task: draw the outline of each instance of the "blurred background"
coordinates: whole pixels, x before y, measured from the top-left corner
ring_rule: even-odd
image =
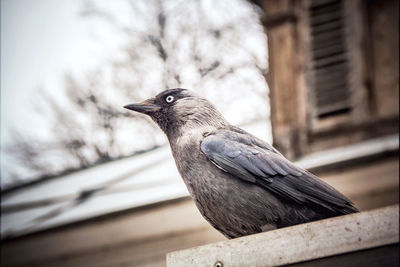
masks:
[[[296,164],[313,172],[348,196],[362,211],[398,203],[399,85],[398,0],[300,0],[223,0],[219,1],[203,0],[114,0],[1,0],[1,215],[2,265],[8,266],[165,266],[165,253],[226,239],[203,219],[192,202],[175,166],[165,137],[152,121],[142,115],[125,111],[121,106],[145,99],[165,89],[179,87],[193,90],[213,102],[229,121],[270,142]]]

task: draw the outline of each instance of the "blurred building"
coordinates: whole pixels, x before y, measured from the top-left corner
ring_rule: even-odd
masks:
[[[269,60],[270,72],[268,76],[271,96],[273,135],[275,146],[287,156],[294,158],[317,151],[346,145],[373,138],[398,132],[399,99],[399,64],[398,1],[392,0],[374,1],[313,0],[307,1],[267,0],[258,1],[265,11],[264,23],[268,37]]]
[[[399,109],[398,104],[399,79],[398,42],[398,0],[375,1],[315,0],[254,0],[266,12],[263,21],[268,38],[269,60],[269,73],[267,79],[271,90],[270,95],[272,127],[275,146],[300,166],[307,168],[344,193],[363,211],[397,203],[399,195],[398,132]],[[2,265],[10,266],[164,266],[165,253],[225,239],[203,219],[190,199],[179,177],[167,147],[128,158],[3,194],[2,199]],[[262,122],[249,127],[250,133],[263,134]]]

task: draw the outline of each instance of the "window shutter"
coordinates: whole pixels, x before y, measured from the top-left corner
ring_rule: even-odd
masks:
[[[311,47],[311,89],[313,92],[315,107],[315,115],[319,118],[349,112],[351,109],[351,102],[349,80],[349,64],[348,51],[346,43],[346,24],[344,16],[344,3],[340,0],[312,0],[309,9],[310,21]]]

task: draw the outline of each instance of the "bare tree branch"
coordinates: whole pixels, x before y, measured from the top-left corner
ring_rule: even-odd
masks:
[[[208,90],[217,90],[217,86],[210,89],[206,89],[206,84],[228,83],[235,79],[243,82],[242,87],[265,99],[267,94],[252,80],[242,75],[244,69],[261,78],[266,71],[266,58],[260,53],[248,48],[246,40],[256,34],[263,35],[263,29],[259,22],[259,15],[246,1],[238,0],[233,4],[246,6],[249,11],[244,12],[239,16],[226,14],[226,9],[219,11],[228,18],[222,23],[210,14],[210,10],[204,7],[204,1],[199,0],[175,2],[157,0],[149,1],[140,1],[126,0],[127,8],[133,19],[145,22],[145,27],[132,23],[121,22],[117,16],[105,8],[90,0],[85,0],[80,14],[83,18],[98,19],[125,37],[126,42],[121,49],[121,56],[110,59],[106,64],[87,72],[85,79],[79,79],[71,74],[66,74],[64,79],[65,99],[62,103],[43,90],[36,100],[42,106],[37,114],[46,120],[52,138],[43,139],[25,136],[21,133],[15,133],[14,138],[6,148],[15,163],[19,163],[31,175],[31,179],[63,173],[70,170],[83,168],[99,163],[130,155],[141,149],[149,148],[160,143],[154,124],[149,118],[122,110],[122,105],[142,99],[163,89],[185,85],[198,90],[202,89],[206,95]],[[140,144],[133,142],[127,143],[122,136],[126,136],[127,132],[144,141]],[[21,182],[21,174],[9,170],[6,175],[17,183]]]

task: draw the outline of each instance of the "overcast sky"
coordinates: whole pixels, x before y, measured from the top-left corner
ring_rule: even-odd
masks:
[[[98,21],[85,18],[79,15],[84,2],[80,0],[1,0],[1,147],[9,143],[12,137],[11,129],[33,136],[45,137],[51,135],[46,124],[46,120],[34,114],[35,108],[35,100],[42,90],[47,91],[61,103],[64,101],[64,92],[63,76],[68,72],[79,78],[85,75],[86,71],[103,63],[112,55],[116,55],[122,42],[120,35],[116,35],[108,28]],[[1,178],[2,185],[8,182],[8,177],[3,176],[3,170],[11,162],[5,162],[4,149],[2,149],[1,166],[2,173]],[[119,13],[123,16],[125,12],[120,9]],[[118,9],[118,4],[112,6]]]
[[[64,88],[63,77],[66,73],[70,73],[77,78],[84,78],[87,71],[118,57],[121,52],[121,47],[126,41],[124,36],[116,33],[114,29],[101,20],[85,17],[80,14],[86,2],[81,0],[1,0],[1,147],[11,139],[9,129],[15,129],[20,132],[45,136],[51,135],[44,120],[33,114],[35,98],[42,90],[49,92],[62,104],[64,97]],[[215,102],[228,92],[232,100],[226,108],[224,115],[233,123],[243,122],[242,118],[251,117],[253,110],[267,115],[270,111],[267,105],[259,105],[255,108],[254,103],[260,103],[256,95],[250,96],[246,89],[237,89],[239,79],[234,79],[224,84],[225,88],[217,88],[211,101]],[[237,0],[235,5],[230,6],[230,1],[223,1],[216,3],[212,1],[204,0],[203,5],[209,16],[211,25],[222,25],[226,19],[230,19],[234,16],[239,17],[248,12],[249,8],[243,10],[243,5],[249,5],[244,1]],[[119,23],[133,23],[136,28],[145,27],[145,20],[141,20],[132,16],[132,11],[128,12],[127,1],[117,1],[97,0],[93,1],[118,18]],[[266,61],[266,44],[264,35],[256,34],[241,41],[258,57]],[[254,80],[257,87],[256,91],[267,94],[267,87],[263,79],[243,70],[243,76]],[[178,1],[166,1],[166,6],[171,10],[181,2]],[[230,60],[234,60],[241,55],[228,56]],[[192,79],[187,79],[186,85],[193,84]],[[1,156],[2,165],[4,168],[4,157]],[[144,5],[149,3],[145,1],[138,1]],[[225,12],[229,5],[230,13]],[[2,184],[5,178],[2,174]],[[217,86],[211,84],[207,86]]]
[[[20,129],[22,121],[25,127],[35,127],[35,123],[39,122],[29,120],[31,109],[25,107],[32,104],[32,100],[39,87],[43,87],[54,95],[62,95],[62,77],[67,71],[77,75],[100,63],[113,53],[117,53],[120,42],[119,37],[97,22],[82,18],[79,13],[82,8],[82,0],[1,0],[1,116],[2,138],[8,138],[6,129],[12,125]]]

